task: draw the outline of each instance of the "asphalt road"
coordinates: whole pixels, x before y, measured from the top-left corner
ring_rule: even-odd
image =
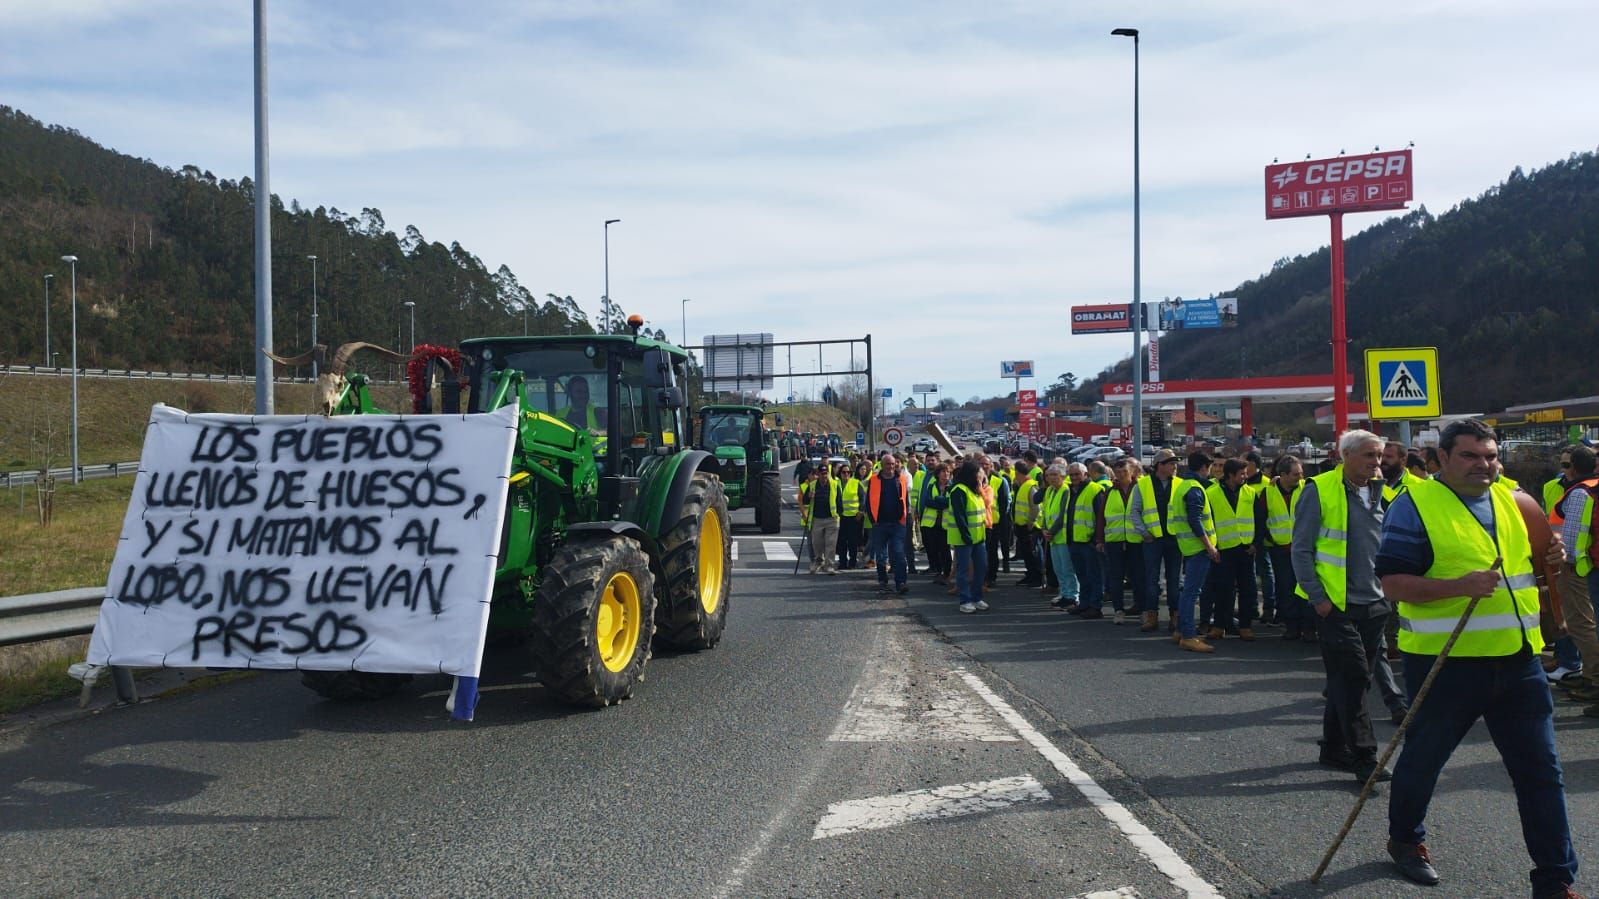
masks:
[[[547,700],[516,648],[490,651],[476,723],[452,724],[443,710],[444,679],[421,679],[393,700],[370,704],[326,703],[300,687],[292,674],[268,674],[0,733],[0,858],[7,895],[316,895],[757,896],[1252,896],[1525,896],[1526,859],[1507,780],[1480,727],[1445,771],[1429,822],[1444,885],[1430,890],[1394,879],[1381,848],[1386,799],[1374,799],[1320,888],[1305,881],[1356,796],[1352,777],[1315,766],[1321,669],[1310,645],[1227,641],[1212,658],[1177,653],[1162,639],[1049,611],[1035,591],[997,587],[986,615],[960,616],[944,592],[919,579],[908,597],[878,598],[868,572],[793,576],[798,524],[786,509],[784,535],[759,535],[748,511],[735,513],[735,585],[727,638],[708,653],[657,655],[634,699],[602,712],[570,712]],[[1557,725],[1579,855],[1599,813],[1589,798],[1599,778],[1599,728],[1562,703]]]

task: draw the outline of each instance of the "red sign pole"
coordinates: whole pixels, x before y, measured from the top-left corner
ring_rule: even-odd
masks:
[[[1335,440],[1348,430],[1349,417],[1348,395],[1344,389],[1347,379],[1347,342],[1345,326],[1345,292],[1344,247],[1342,235],[1342,212],[1334,212],[1329,215],[1331,226],[1331,297],[1334,399],[1334,414]]]

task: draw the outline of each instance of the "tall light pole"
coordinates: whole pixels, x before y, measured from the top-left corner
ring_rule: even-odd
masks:
[[[314,351],[318,341],[318,323],[317,286],[317,255],[308,255],[307,259],[312,263],[312,293],[313,307],[311,317],[311,342],[313,350],[312,369],[313,381],[319,377],[319,370]]]
[[[45,367],[50,368],[51,346],[50,321],[50,301],[49,296],[51,280],[53,279],[53,274],[47,273],[43,276],[44,282],[44,337]]]
[[[416,345],[415,338],[415,307],[416,305],[414,301],[406,301],[402,304],[409,309],[410,317],[410,345],[413,349]]]
[[[682,315],[682,332],[683,346],[687,347],[686,324],[686,305],[693,298],[685,298],[681,300],[680,307]]]
[[[253,353],[255,364],[255,413],[264,415],[274,413],[273,374],[272,363],[264,353],[274,347],[272,312],[270,192],[267,86],[266,0],[254,0],[254,44],[255,180],[253,185],[255,208],[255,344]]]
[[[71,430],[72,484],[80,484],[79,445],[79,430],[78,367],[76,321],[76,292],[75,269],[78,258],[74,255],[63,255],[60,260],[69,263],[71,270],[71,333],[72,337],[71,356],[72,365],[71,386],[71,407],[72,417]]]
[[[1134,154],[1134,224],[1133,247],[1133,307],[1130,311],[1133,319],[1133,457],[1142,460],[1143,432],[1143,406],[1142,401],[1143,381],[1142,339],[1143,309],[1141,299],[1140,168],[1139,123],[1139,30],[1134,28],[1116,28],[1112,35],[1132,37],[1134,45]]]
[[[621,219],[609,219],[604,221],[604,291],[604,320],[603,333],[610,333],[611,303],[609,292],[608,247],[608,229],[610,224],[619,223]]]

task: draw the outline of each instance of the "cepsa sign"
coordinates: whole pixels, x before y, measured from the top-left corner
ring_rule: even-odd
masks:
[[[1087,305],[1071,307],[1071,334],[1127,332],[1131,330],[1132,325],[1129,314],[1130,304],[1116,304]]]
[[[1403,208],[1413,197],[1412,150],[1407,150],[1270,165],[1265,167],[1266,217],[1270,219],[1347,212]]]

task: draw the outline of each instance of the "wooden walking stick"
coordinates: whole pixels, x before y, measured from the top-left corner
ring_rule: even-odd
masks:
[[[1391,739],[1379,761],[1366,781],[1357,800],[1336,837],[1325,853],[1310,880],[1312,884],[1318,884],[1334,856],[1349,833],[1375,786],[1379,774],[1391,759],[1422,704],[1454,645],[1483,597],[1472,597],[1424,680],[1404,719]],[[1506,588],[1510,590],[1508,580],[1502,573],[1503,558],[1495,560],[1490,570],[1499,571]]]
[[[799,550],[801,551],[796,555],[796,559],[793,574],[797,574],[806,546],[807,541],[809,541],[811,536],[811,530],[809,525],[805,525],[802,532],[802,542]]]

